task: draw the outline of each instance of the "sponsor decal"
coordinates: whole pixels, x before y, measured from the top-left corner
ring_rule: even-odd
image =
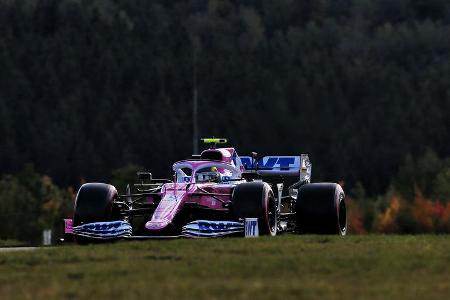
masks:
[[[171,194],[167,195],[165,198],[164,196],[164,200],[171,202],[173,201],[176,202],[177,200],[177,196],[173,194]]]
[[[244,227],[243,223],[239,222],[229,221],[218,221],[202,220],[198,220],[189,223],[182,228],[182,233],[184,236],[199,237],[206,237],[221,236],[231,234],[240,233],[244,232]]]
[[[110,222],[99,222],[83,224],[75,227],[73,227],[73,234],[92,238],[109,239],[131,236],[132,231],[132,227],[128,222],[124,221],[114,221]]]
[[[258,237],[259,235],[258,223],[258,219],[256,218],[246,218],[245,221],[245,237]]]
[[[231,180],[231,176],[222,176],[221,178],[223,182],[229,182]]]
[[[278,171],[276,170],[285,171],[294,171],[299,170],[300,166],[300,156],[266,156],[261,158],[255,162],[254,162],[252,157],[246,156],[241,156],[241,161],[244,166],[245,170],[254,170],[258,167],[258,170],[271,170]]]

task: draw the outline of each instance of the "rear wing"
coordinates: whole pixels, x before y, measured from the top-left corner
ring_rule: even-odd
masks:
[[[299,176],[301,182],[305,181],[310,182],[312,165],[307,154],[302,154],[299,156],[266,156],[256,159],[250,156],[239,156],[246,172],[255,172],[261,176]]]

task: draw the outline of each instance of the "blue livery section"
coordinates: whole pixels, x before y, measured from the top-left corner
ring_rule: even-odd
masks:
[[[244,224],[240,222],[228,221],[218,221],[202,220],[198,220],[189,223],[182,228],[182,235],[186,237],[216,237],[240,233],[244,233]]]
[[[241,156],[240,158],[245,170],[250,171],[258,171],[259,174],[264,175],[296,175],[298,176],[300,172],[301,160],[300,156],[265,156],[255,161],[252,157],[248,156]]]
[[[113,221],[111,222],[99,222],[83,224],[75,227],[73,227],[73,233],[76,235],[87,237],[95,239],[113,239],[131,236],[132,232],[132,227],[128,222],[124,221]]]

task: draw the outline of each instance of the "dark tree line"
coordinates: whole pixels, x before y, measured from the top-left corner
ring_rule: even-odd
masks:
[[[40,173],[49,174],[58,185],[78,185],[81,179],[107,181],[114,169],[130,164],[142,165],[158,176],[168,176],[172,162],[192,153],[192,98],[194,85],[198,90],[199,108],[199,131],[201,136],[225,136],[243,153],[257,151],[263,154],[295,154],[306,151],[312,156],[314,178],[318,180],[344,180],[350,187],[360,180],[370,194],[382,193],[391,182],[392,177],[407,154],[418,158],[428,147],[444,158],[450,154],[450,134],[450,3],[445,0],[380,0],[376,1],[336,0],[242,0],[141,1],[131,0],[36,0],[0,1],[0,173],[16,173],[27,163],[33,163]]]

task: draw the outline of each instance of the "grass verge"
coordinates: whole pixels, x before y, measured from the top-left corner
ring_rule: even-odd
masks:
[[[0,253],[0,299],[52,299],[59,298],[108,299],[113,298],[142,299],[315,299],[421,299],[444,299],[450,294],[450,237],[445,235],[391,236],[351,236],[345,237],[284,235],[274,238],[242,239],[244,238],[121,242],[83,246],[71,245],[44,249],[30,252]]]

